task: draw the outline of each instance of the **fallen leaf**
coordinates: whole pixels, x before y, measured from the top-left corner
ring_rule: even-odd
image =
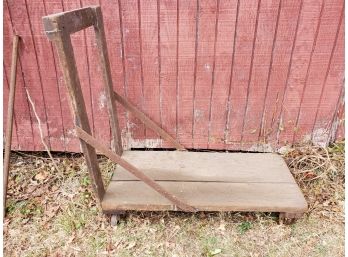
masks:
[[[46,179],[49,174],[48,172],[44,171],[41,172],[36,175],[35,176],[35,180],[42,181]]]
[[[221,253],[223,251],[220,249],[215,249],[213,250],[212,250],[208,253],[210,253],[210,256],[214,256]]]
[[[225,223],[221,223],[219,227],[218,226],[218,230],[223,231],[225,231],[226,230],[225,225],[226,227]]]
[[[132,242],[130,243],[129,243],[127,247],[126,248],[126,249],[130,249],[134,247],[136,244],[136,242]]]

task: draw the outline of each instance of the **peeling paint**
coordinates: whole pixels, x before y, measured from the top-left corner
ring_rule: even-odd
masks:
[[[76,130],[74,129],[68,129],[67,131],[67,135],[69,135],[71,137],[77,137]]]
[[[211,69],[211,67],[209,63],[206,63],[204,66],[204,67],[206,71],[210,71]]]
[[[128,150],[132,148],[158,148],[162,147],[163,141],[163,140],[159,138],[157,139],[134,139],[131,134],[130,132],[121,133],[125,136],[123,136],[123,145],[124,149]]]
[[[301,141],[303,142],[301,143],[307,144],[311,142],[311,134],[306,134],[308,135],[304,135]]]
[[[251,147],[247,149],[247,151],[258,152],[274,152],[274,150],[272,146],[270,145],[272,144],[266,143],[268,144],[262,143],[257,143],[251,146]]]
[[[287,145],[281,147],[276,151],[281,154],[286,154],[291,150],[291,146]]]
[[[131,147],[136,148],[160,148],[162,145],[162,139],[149,139],[137,140],[131,139],[131,143],[130,141]]]
[[[203,117],[204,111],[198,109],[194,111],[194,115],[195,121],[197,121],[201,119]]]
[[[63,142],[64,146],[65,146],[69,143],[71,139],[67,137],[64,137],[64,135],[61,135],[59,139],[59,140]]]
[[[99,101],[98,106],[100,111],[101,110],[105,108],[107,100],[107,98],[104,92],[101,92],[99,97]]]
[[[319,128],[320,129],[316,129],[313,131],[312,140],[313,144],[322,147],[326,147],[328,145],[329,139],[329,131],[327,129]]]

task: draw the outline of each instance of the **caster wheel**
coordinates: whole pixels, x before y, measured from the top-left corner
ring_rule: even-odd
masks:
[[[118,212],[120,213],[115,213],[111,215],[110,222],[111,226],[117,226],[118,222],[119,224],[124,214],[124,212]]]
[[[120,221],[120,217],[121,218],[119,214],[113,214],[115,215],[111,215],[111,218],[110,223],[112,227],[116,226]]]
[[[298,218],[299,218],[304,214],[302,213],[279,213],[279,224],[283,224],[288,225],[294,224]]]

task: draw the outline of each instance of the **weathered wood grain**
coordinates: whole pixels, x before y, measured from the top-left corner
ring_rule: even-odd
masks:
[[[250,184],[246,183],[182,182],[166,182],[158,182],[161,186],[165,187],[172,193],[177,195],[192,205],[196,207],[198,211],[250,211],[273,212],[295,212],[304,213],[307,209],[307,205],[296,184],[276,184],[270,183]],[[154,211],[176,210],[170,202],[156,193],[141,182],[135,181],[112,181],[109,186],[102,204],[103,211],[111,213],[120,210],[131,210]]]
[[[160,60],[158,54],[159,49],[158,34],[159,29],[158,20],[157,0],[153,0],[144,2],[138,0],[139,6],[139,15],[141,40],[142,58],[142,70],[144,101],[144,107],[142,111],[150,118],[158,124],[161,124],[160,109],[160,92],[159,83],[160,79],[159,74],[159,66]],[[155,146],[160,147],[162,142],[159,136],[150,129],[146,128],[145,135],[146,136],[145,143],[145,147],[151,148]]]
[[[274,50],[279,24],[281,5],[281,1],[261,1],[260,6],[255,38],[253,64],[249,76],[249,82],[247,92],[247,99],[245,113],[243,121],[242,138],[243,147],[252,147],[259,139],[261,124],[263,113],[263,106],[265,101],[265,97],[269,83],[271,69],[273,62]]]
[[[92,132],[95,133],[95,128],[94,111],[92,98],[92,87],[91,80],[90,67],[95,67],[95,65],[90,62],[89,58],[88,49],[87,34],[86,30],[84,30],[71,34],[71,40],[73,47],[75,56],[79,56],[75,60],[81,86],[84,99],[86,105],[86,109]],[[76,140],[76,136],[74,134],[74,124],[69,122],[69,126],[66,130],[66,135],[69,147],[76,149],[74,151],[80,152],[81,150],[79,146],[79,140]],[[65,11],[77,9],[82,8],[80,0],[72,0],[70,1],[63,1],[63,10]],[[109,130],[105,132],[110,133]],[[69,110],[70,117],[71,115]],[[69,144],[71,141],[71,145]]]
[[[235,0],[191,1],[145,0],[100,0],[104,18],[106,39],[108,47],[111,75],[116,92],[128,98],[142,111],[177,139],[187,148],[271,151],[286,145],[310,139],[315,143],[323,145],[334,139],[337,131],[337,116],[339,97],[344,81],[344,62],[343,55],[344,43],[343,0],[325,1],[301,0],[253,0],[249,1]],[[10,65],[8,47],[13,30],[25,39],[20,44],[21,51],[17,75],[18,87],[16,93],[18,101],[15,108],[17,126],[18,144],[13,145],[14,149],[31,150],[43,150],[36,121],[26,99],[24,84],[32,94],[42,122],[45,140],[50,142],[52,150],[80,152],[79,144],[73,133],[73,122],[68,111],[66,93],[56,54],[42,34],[41,16],[76,9],[96,2],[92,0],[80,0],[65,1],[47,0],[21,1],[5,0],[4,5],[4,72],[8,78]],[[97,137],[111,143],[111,132],[108,120],[106,104],[101,84],[102,76],[98,66],[93,64],[99,62],[92,28],[71,34],[77,68],[91,128]],[[134,117],[128,114],[120,105],[118,116],[124,148],[152,148],[171,147]],[[77,18],[76,29],[81,27]],[[6,89],[4,97],[9,97]]]
[[[204,149],[208,148],[209,116],[210,111],[211,95],[215,65],[215,54],[216,46],[217,26],[219,10],[218,1],[214,0],[209,1],[198,1],[199,5],[197,17],[197,42],[195,72],[195,77],[193,105],[193,133],[192,131],[193,148],[199,148]]]
[[[260,4],[260,0],[255,1],[240,1],[239,7],[238,22],[235,41],[235,46],[233,58],[233,63],[230,89],[228,116],[226,122],[227,129],[225,145],[226,143],[226,149],[242,149],[241,143],[244,119],[247,106],[246,105],[250,80],[251,72],[253,65],[254,54],[259,15]]]
[[[218,153],[159,151],[124,151],[124,160],[139,166],[146,175],[150,176],[168,191],[201,211],[260,211],[304,213],[307,209],[307,203],[284,161],[281,157],[273,154]],[[176,210],[174,206],[167,200],[159,195],[128,172],[122,167],[118,166],[106,192],[102,205],[103,211],[111,213],[118,210]]]
[[[192,140],[193,122],[193,96],[195,63],[196,47],[195,49],[196,41],[197,4],[197,1],[178,0],[178,25],[177,23],[178,31],[178,51],[177,56],[178,60],[177,81],[178,85],[177,100],[177,138],[186,148],[192,148],[193,144]]]
[[[160,72],[159,76],[160,80],[160,95],[161,125],[163,129],[172,135],[176,135],[177,125],[177,51],[177,25],[176,27],[177,19],[177,0],[158,0],[158,21],[159,31],[158,44],[160,48],[159,56],[160,60]],[[165,142],[163,142],[163,147],[171,147]]]
[[[294,2],[290,0],[283,0],[281,2],[277,33],[273,53],[273,59],[269,74],[269,80],[263,107],[263,115],[261,119],[262,122],[260,130],[259,140],[267,143],[276,149],[278,135],[280,127],[280,115],[283,104],[283,98],[289,75],[290,69],[292,65],[292,61],[300,18],[300,13],[303,5],[303,1],[298,1]]]
[[[110,62],[109,64],[108,50],[106,42],[104,27],[103,19],[100,7],[95,7],[91,9],[93,9],[96,19],[94,26],[94,28],[97,45],[101,69],[103,77],[104,85],[102,92],[105,94],[106,102],[107,107],[109,115],[109,122],[110,124],[112,137],[111,138],[111,146],[114,151],[120,155],[121,155],[123,151],[122,146],[121,136],[117,114],[116,104],[114,100],[113,82],[111,77]]]
[[[339,129],[336,128],[336,121],[334,120],[336,115],[340,116],[341,112],[340,108],[344,102],[344,41],[339,39],[343,38],[344,28],[344,21],[343,23],[344,16],[342,19],[338,36],[338,39],[336,43],[333,54],[328,73],[324,82],[322,94],[319,105],[318,109],[316,111],[317,113],[313,131],[324,132],[322,133],[312,133],[312,140],[320,140],[324,144],[335,139],[335,135],[331,133],[335,134],[335,130],[342,129],[342,125],[344,125],[344,122],[339,122]],[[342,130],[339,137],[340,139],[344,138],[344,134]],[[343,115],[341,118],[345,116]]]
[[[104,139],[110,143],[110,147],[114,138],[111,135],[111,128],[108,113],[109,100],[106,93],[104,89],[103,67],[100,62],[98,46],[96,42],[96,36],[95,31],[93,27],[89,27],[84,30],[86,38],[87,57],[88,63],[88,71],[91,93],[91,103],[93,114],[93,122],[94,130],[93,130],[95,138]],[[85,0],[81,1],[81,6],[91,6],[95,4],[95,1],[91,0]],[[94,18],[94,19],[96,23],[96,19]]]
[[[327,131],[324,126],[314,130],[314,126],[316,121],[316,114],[319,107],[320,101],[324,94],[322,94],[326,78],[327,78],[333,57],[334,50],[337,43],[344,10],[344,3],[338,0],[334,1],[324,2],[324,4],[319,25],[316,43],[313,49],[313,54],[305,83],[304,90],[299,108],[299,112],[296,124],[296,129],[294,135],[294,142],[308,141],[312,139],[312,135],[316,137],[318,143],[325,145],[328,142],[325,142]]]
[[[214,74],[213,72],[214,79],[212,86],[210,109],[209,126],[209,136],[208,147],[211,149],[224,149],[225,145],[225,130],[227,115],[228,102],[232,65],[232,56],[234,52],[235,42],[235,34],[237,25],[239,1],[237,0],[231,0],[227,1],[219,1],[219,18],[217,24],[216,38],[215,63]]]
[[[58,53],[61,67],[64,75],[65,83],[69,93],[71,112],[74,117],[75,126],[80,126],[87,133],[91,133],[91,131],[88,119],[84,100],[78,75],[71,40],[69,33],[70,30],[64,31],[64,28],[59,27],[59,25],[55,16],[47,16],[42,19],[48,36],[54,43]],[[92,180],[92,185],[98,200],[102,201],[105,191],[97,159],[95,149],[82,140],[80,140],[80,144],[85,157],[89,173]],[[52,29],[57,32],[51,33]],[[58,32],[57,28],[62,28]],[[102,27],[102,24],[98,25]]]
[[[113,83],[114,91],[123,96],[125,96],[125,81],[124,62],[123,45],[123,41],[121,31],[121,23],[119,6],[117,1],[102,0],[100,3],[101,5],[104,22],[104,25],[109,56],[111,75]],[[126,127],[127,119],[126,112],[122,105],[117,104],[117,111],[119,123],[121,134],[125,132],[124,128]],[[125,137],[123,141],[126,141]]]
[[[42,91],[45,102],[45,109],[47,116],[47,126],[49,135],[47,139],[50,143],[51,149],[65,149],[65,140],[63,126],[63,122],[61,112],[62,112],[56,74],[56,69],[52,50],[49,42],[44,34],[41,19],[36,18],[47,15],[43,0],[35,0],[33,1],[28,1],[27,6],[30,25],[33,37],[34,44],[37,55],[37,60],[38,70],[41,77],[42,87]],[[52,86],[47,91],[47,85]],[[43,52],[47,53],[45,55],[41,54]]]
[[[153,179],[161,181],[169,180],[174,181],[229,182],[234,183],[238,182],[253,183],[260,183],[264,182],[273,183],[295,183],[295,181],[290,173],[286,164],[280,155],[269,153],[232,153],[210,152],[192,152],[170,151],[125,151],[122,158],[137,167],[141,167],[142,171]],[[111,180],[139,180],[121,167],[117,167]]]
[[[39,151],[45,151],[44,147],[41,142],[40,133],[40,129],[41,129],[46,142],[50,147],[50,141],[46,108],[47,108],[47,99],[44,98],[43,89],[42,78],[38,64],[38,54],[34,40],[34,36],[32,32],[30,21],[27,10],[27,6],[25,0],[19,1],[7,1],[8,9],[12,24],[13,30],[22,38],[21,43],[19,46],[19,61],[22,71],[27,71],[23,73],[24,88],[22,88],[22,93],[25,94],[25,89],[27,89],[31,95],[36,108],[37,114],[41,121],[42,127],[40,128],[38,123],[36,119],[32,109],[28,107],[31,114],[31,118],[27,117],[24,118],[25,122],[22,124],[27,126],[30,124],[33,133],[31,143],[28,139],[28,145],[32,144],[31,146],[32,150]]]
[[[73,128],[73,120],[70,112],[68,100],[68,92],[65,86],[62,72],[59,66],[59,62],[57,54],[51,43],[45,38],[49,45],[42,51],[47,52],[45,51],[51,52],[50,58],[53,58],[45,61],[51,64],[50,70],[53,69],[51,75],[53,84],[53,77],[56,77],[57,92],[52,92],[56,99],[54,101],[59,101],[59,106],[58,108],[57,103],[55,107],[60,109],[60,116],[59,114],[57,109],[56,109],[54,114],[57,118],[61,118],[62,122],[61,126],[63,131],[59,138],[64,144],[65,151],[69,152],[79,150],[79,143],[78,139],[72,136],[71,132]],[[46,3],[47,0],[44,0],[43,3],[46,11],[46,15],[62,12],[64,8],[62,2],[52,2],[50,1]],[[47,94],[51,94],[50,90],[54,91],[54,88],[50,89],[49,84],[45,84],[45,90]],[[43,33],[42,24],[40,24],[41,33]],[[40,59],[41,58],[45,58],[45,55],[41,55]],[[45,70],[43,65],[42,71]],[[54,124],[51,125],[54,126]]]
[[[27,98],[24,87],[24,83],[22,69],[20,60],[19,59],[16,76],[16,97],[17,101],[15,102],[14,113],[16,125],[18,142],[18,148],[14,149],[28,149],[33,148],[34,140],[32,128],[31,115]],[[14,33],[6,2],[4,2],[4,48],[3,52],[4,70],[4,78],[9,84],[10,69],[11,65],[11,44]],[[4,87],[4,94],[3,98],[5,104],[10,94],[9,93],[8,87]],[[5,112],[6,108],[4,108],[4,119],[8,113]],[[3,106],[6,107],[6,104]],[[15,147],[16,145],[11,146]]]
[[[297,32],[297,35],[292,60],[285,91],[281,115],[280,119],[281,119],[280,125],[281,129],[279,132],[278,141],[281,145],[293,143],[294,134],[299,129],[296,127],[299,114],[299,109],[302,102],[305,85],[308,85],[308,78],[311,65],[316,44],[317,44],[321,18],[324,10],[324,0],[314,6],[310,1],[304,1],[301,11],[300,22]],[[313,91],[313,98],[318,97],[318,91]]]
[[[119,7],[121,11],[122,27],[121,29],[122,33],[124,48],[124,53],[125,76],[126,80],[125,85],[126,92],[125,96],[134,103],[136,104],[137,108],[142,110],[144,105],[143,98],[143,86],[141,73],[142,67],[140,52],[140,34],[138,11],[138,0],[119,0]],[[144,147],[145,129],[144,125],[136,119],[130,115],[128,115],[126,131],[127,148],[134,147]]]

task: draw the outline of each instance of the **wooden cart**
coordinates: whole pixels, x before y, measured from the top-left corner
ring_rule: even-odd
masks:
[[[295,218],[301,216],[307,209],[307,204],[299,188],[284,161],[279,155],[270,153],[237,153],[215,152],[190,152],[126,99],[113,90],[102,16],[100,6],[93,6],[71,11],[50,15],[43,18],[46,33],[57,49],[66,85],[70,98],[70,105],[74,118],[76,133],[80,140],[82,150],[84,154],[95,193],[105,213],[115,215],[126,210],[161,211],[167,210],[192,212],[201,211],[248,211],[279,212],[286,218]],[[113,149],[109,149],[92,136],[88,120],[72,47],[70,35],[90,26],[94,27],[104,82],[104,87],[111,127],[113,143]],[[117,117],[116,100],[146,125],[159,134],[162,138],[171,142],[178,151],[123,151]],[[108,188],[105,190],[97,161],[96,150],[108,157],[118,164]]]

